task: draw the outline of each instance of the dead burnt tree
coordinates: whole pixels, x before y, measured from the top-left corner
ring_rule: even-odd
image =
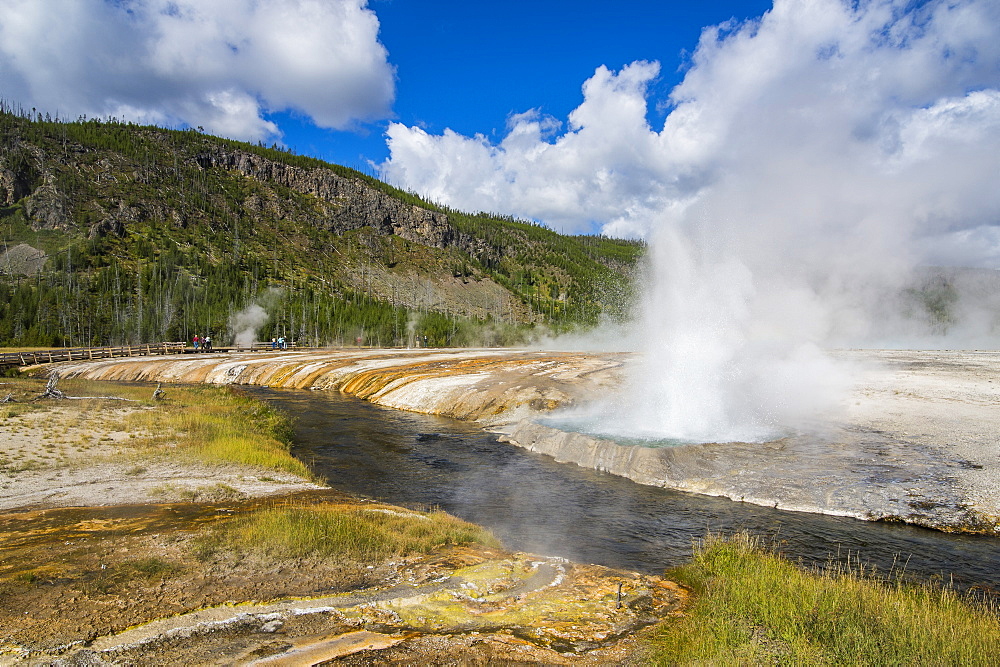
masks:
[[[57,371],[53,370],[50,374],[44,391],[38,398],[44,398],[63,399],[68,398],[62,391],[57,388],[57,384],[60,378],[60,377]]]
[[[115,396],[68,396],[56,387],[60,377],[58,371],[54,370],[50,373],[44,392],[35,400],[47,398],[58,399],[81,400],[93,399],[102,400],[114,400],[135,402],[131,399]]]

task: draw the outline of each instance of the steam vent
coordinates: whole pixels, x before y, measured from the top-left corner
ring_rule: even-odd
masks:
[[[1000,423],[999,353],[985,352],[843,351],[835,354],[860,369],[853,393],[835,410],[772,441],[679,444],[619,442],[551,426],[547,417],[568,409],[579,409],[615,393],[634,358],[627,354],[490,349],[396,350],[361,349],[127,358],[57,364],[62,377],[135,382],[238,384],[318,390],[337,390],[386,407],[475,421],[513,444],[572,463],[630,478],[640,483],[790,510],[852,516],[860,519],[901,521],[948,531],[1000,533],[1000,464],[996,456]]]

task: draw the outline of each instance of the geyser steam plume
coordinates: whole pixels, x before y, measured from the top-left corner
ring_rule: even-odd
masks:
[[[258,330],[266,323],[269,316],[265,309],[258,304],[253,303],[230,316],[230,328],[233,333],[233,344],[237,347],[250,348],[256,340]]]
[[[650,215],[651,266],[642,307],[644,361],[631,378],[604,430],[638,436],[707,441],[768,439],[832,402],[846,383],[846,374],[821,351],[827,346],[885,343],[885,316],[895,310],[888,297],[901,291],[917,265],[956,263],[997,269],[1000,244],[1000,2],[780,1],[759,22],[705,31],[686,78],[670,95],[675,106],[655,140],[663,154],[685,156],[670,167],[680,190],[663,199],[659,212]]]
[[[267,322],[270,316],[268,310],[273,311],[282,295],[282,290],[273,287],[265,290],[258,294],[256,302],[248,304],[244,309],[230,315],[229,322],[229,328],[233,336],[233,344],[239,347],[250,347],[257,340],[258,332]]]

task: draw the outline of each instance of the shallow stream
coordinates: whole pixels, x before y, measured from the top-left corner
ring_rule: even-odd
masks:
[[[1000,591],[1000,540],[991,537],[954,535],[898,524],[867,522],[850,518],[782,511],[739,502],[639,485],[630,480],[568,464],[503,443],[468,422],[387,409],[333,392],[247,388],[252,393],[295,417],[295,454],[337,489],[401,505],[440,508],[462,518],[491,528],[508,548],[656,574],[690,559],[693,544],[710,532],[729,534],[744,530],[776,546],[785,556],[811,564],[861,562],[883,573],[894,571],[922,580],[944,579],[963,589]]]

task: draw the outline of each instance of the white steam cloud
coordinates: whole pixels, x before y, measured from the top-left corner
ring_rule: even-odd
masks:
[[[569,115],[568,132],[559,134],[562,122],[533,110],[509,118],[507,135],[499,145],[492,145],[485,136],[465,137],[447,129],[441,136],[430,135],[420,128],[391,123],[387,133],[391,158],[381,165],[381,175],[389,181],[420,192],[431,199],[462,209],[500,212],[540,220],[562,232],[593,232],[593,223],[607,228],[627,220],[643,220],[677,192],[668,176],[676,159],[662,149],[660,136],[651,131],[645,119],[647,85],[660,72],[658,63],[636,62],[615,73],[602,66],[583,86],[585,102]]]
[[[257,332],[267,321],[269,316],[265,309],[257,304],[252,304],[230,316],[229,327],[233,334],[233,343],[236,347],[245,348],[250,348],[257,339]]]
[[[43,2],[0,0],[0,88],[5,99],[72,119],[82,114],[94,117],[114,116],[136,122],[172,126],[202,126],[211,133],[248,140],[280,137],[279,127],[265,118],[267,112],[290,110],[307,116],[322,127],[344,129],[360,121],[386,118],[394,98],[394,71],[378,38],[379,21],[363,0],[211,0],[54,0]]]
[[[596,224],[605,234],[643,236],[651,240],[651,273],[643,307],[645,365],[632,380],[632,390],[616,421],[634,433],[697,440],[770,438],[802,414],[828,402],[844,378],[820,350],[832,344],[871,343],[895,334],[872,315],[894,310],[885,298],[913,280],[913,269],[921,263],[1000,268],[1000,4],[992,0],[857,0],[776,0],[773,9],[756,21],[705,29],[684,79],[670,94],[671,111],[659,132],[647,125],[645,91],[659,70],[657,63],[636,62],[615,73],[601,66],[584,86],[584,101],[569,117],[568,127],[532,112],[511,118],[508,135],[499,144],[446,132],[439,137],[397,124],[389,130],[390,159],[383,166],[384,176],[448,204],[542,219],[563,232],[585,230]],[[995,313],[980,333],[996,340]]]

